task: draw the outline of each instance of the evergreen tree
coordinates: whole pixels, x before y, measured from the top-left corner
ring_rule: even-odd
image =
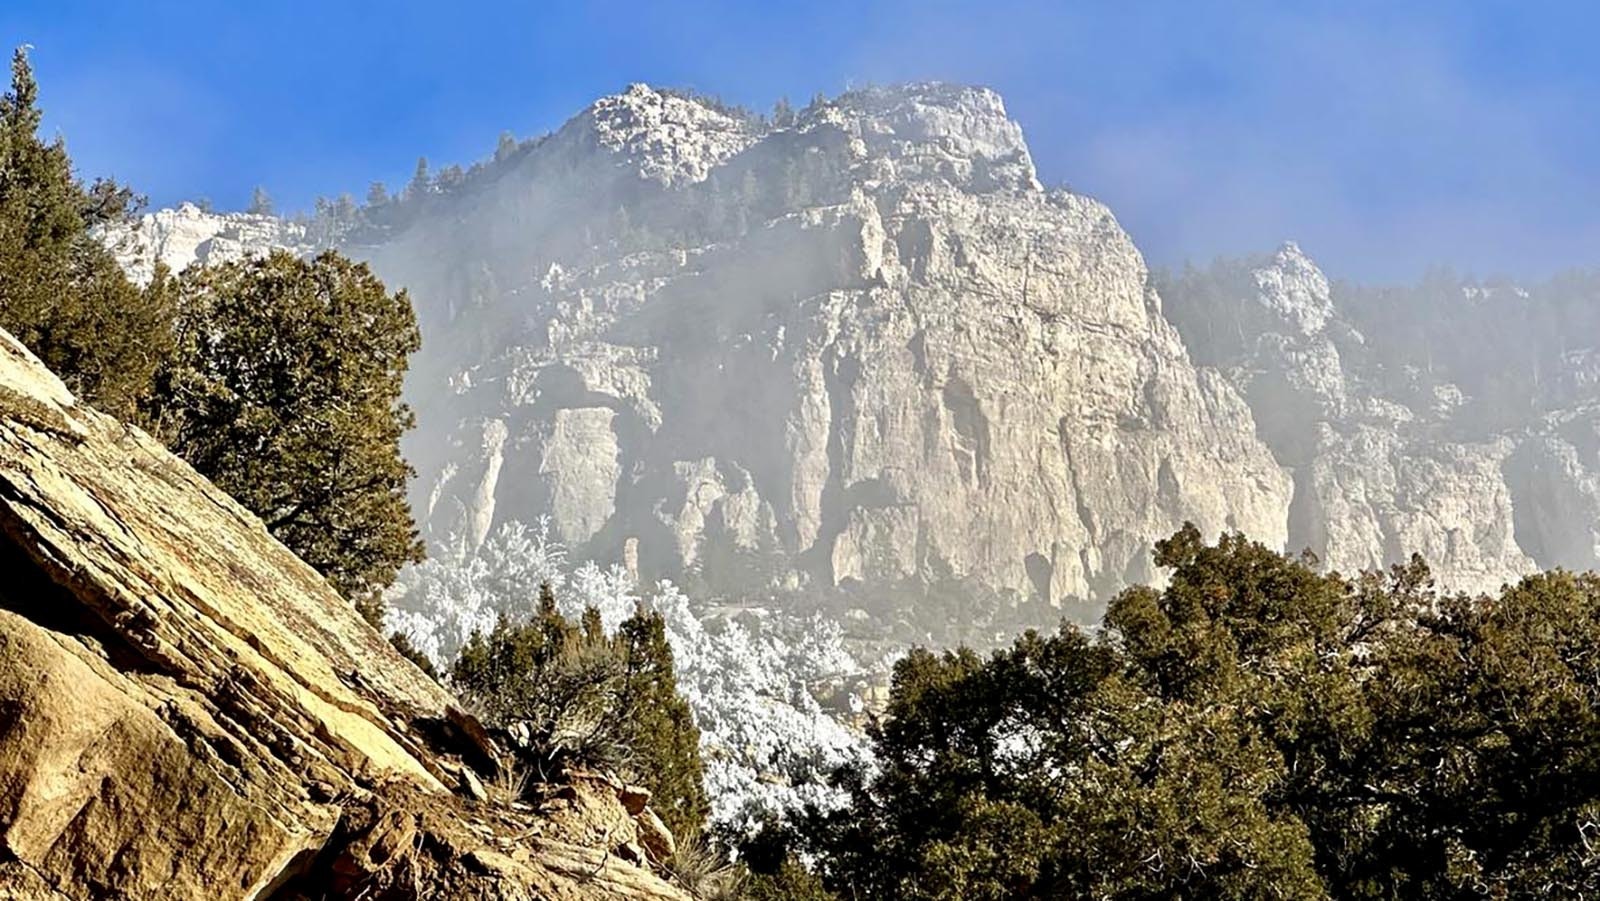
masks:
[[[607,637],[599,609],[587,606],[576,624],[560,614],[554,593],[547,583],[541,586],[537,612],[525,625],[515,626],[503,614],[491,632],[472,634],[452,667],[452,683],[492,726],[506,728],[521,724],[532,739],[520,752],[540,771],[553,773],[566,765],[620,767],[652,793],[652,808],[676,835],[686,837],[699,833],[709,808],[704,790],[698,731],[686,701],[678,692],[672,654],[661,615],[640,610],[619,625],[615,634]]]
[[[332,216],[335,223],[337,223],[339,234],[343,234],[354,228],[358,224],[359,210],[353,196],[346,192],[339,195],[332,207]]]
[[[274,204],[264,187],[256,186],[253,190],[248,212],[255,215],[272,215],[274,211]]]
[[[120,184],[109,178],[98,177],[86,191],[82,217],[85,225],[90,228],[109,223],[127,220],[137,215],[146,206],[147,198],[134,192],[131,188]]]
[[[773,124],[778,127],[789,127],[795,125],[796,115],[787,97],[780,97],[774,106],[772,117]]]
[[[428,160],[424,157],[419,157],[412,177],[405,190],[406,199],[412,201],[420,201],[427,193],[430,186],[429,167]]]
[[[19,48],[13,56],[11,90],[0,99],[0,325],[29,347],[83,400],[113,415],[129,417],[150,383],[151,374],[168,349],[170,312],[160,291],[143,291],[131,284],[108,251],[88,232],[91,226],[130,214],[139,202],[129,190],[105,180],[86,190],[75,178],[63,142],[43,143],[37,134],[42,114],[37,104],[38,90],[25,52]]]
[[[465,181],[466,175],[463,169],[458,165],[453,164],[446,167],[440,171],[435,181],[436,186],[441,193],[449,193],[462,185]]]
[[[366,198],[366,206],[371,210],[383,207],[391,201],[386,185],[381,181],[374,181],[370,183]]]
[[[1191,525],[1157,545],[1157,563],[1172,570],[1166,589],[1131,588],[1113,600],[1098,638],[1066,625],[1055,635],[1028,634],[987,660],[969,651],[913,652],[897,664],[890,707],[872,734],[880,771],[841,775],[854,800],[844,812],[809,815],[798,836],[829,888],[844,897],[985,898],[1344,898],[1589,897],[1600,890],[1600,847],[1590,838],[1600,816],[1600,577],[1560,573],[1530,578],[1495,598],[1439,597],[1421,560],[1349,581],[1232,535],[1208,546]],[[792,845],[779,841],[767,861],[784,860]]]
[[[399,453],[399,438],[414,423],[411,411],[399,400],[403,375],[420,338],[406,293],[391,294],[367,268],[328,251],[310,261],[277,251],[267,258],[187,271],[177,284],[176,352],[159,370],[145,414],[151,430],[199,471],[262,518],[270,531],[352,600],[373,623],[380,619],[379,592],[392,582],[401,565],[421,558],[421,549],[403,491],[411,470]]]
[[[641,610],[621,625],[617,636],[625,663],[624,692],[633,738],[634,766],[645,786],[652,791],[653,807],[676,836],[690,836],[703,826],[709,807],[703,786],[703,768],[699,750],[700,735],[686,700],[678,692],[672,651],[666,637],[665,622],[660,614]]]

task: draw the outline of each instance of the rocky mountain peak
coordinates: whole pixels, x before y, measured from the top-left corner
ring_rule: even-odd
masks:
[[[861,139],[867,153],[886,157],[898,164],[891,173],[898,177],[936,176],[981,189],[1040,190],[1036,171],[1019,124],[1008,116],[1001,95],[986,87],[934,82],[850,90],[823,107],[811,109],[801,120],[802,127],[836,122]]]
[[[560,130],[558,138],[580,136],[635,166],[642,177],[666,184],[702,181],[713,168],[756,141],[760,131],[746,119],[708,99],[636,83],[620,93],[601,98]]]
[[[407,391],[422,423],[407,452],[421,474],[414,500],[425,535],[438,547],[474,544],[499,523],[550,515],[554,533],[582,555],[610,559],[635,538],[644,573],[673,576],[703,565],[703,554],[754,553],[824,586],[900,584],[941,574],[1052,601],[1098,598],[1148,576],[1149,543],[1186,520],[1314,549],[1343,570],[1385,564],[1403,550],[1423,550],[1452,588],[1499,584],[1530,564],[1512,533],[1512,496],[1526,536],[1559,505],[1579,442],[1557,435],[1540,457],[1503,428],[1515,412],[1479,385],[1475,367],[1446,369],[1448,349],[1396,328],[1384,297],[1335,296],[1327,276],[1298,244],[1194,273],[1155,292],[1134,243],[1102,205],[1066,192],[1042,193],[1022,130],[990,89],[933,82],[852,90],[767,123],[712,99],[640,84],[600,100],[526,153],[492,190],[435,195],[404,223],[347,249],[416,299],[427,339]],[[136,275],[154,260],[226,259],[254,240],[293,244],[291,226],[183,209],[147,216]],[[1546,395],[1590,397],[1577,349],[1562,345],[1542,358],[1562,360],[1563,373],[1533,372],[1530,384]],[[1518,309],[1513,289],[1467,289],[1443,315]],[[1442,440],[1442,426],[1471,429],[1472,441]],[[1495,428],[1476,425],[1494,406]]]
[[[1022,131],[991,89],[927,83],[849,91],[768,125],[710,99],[639,85],[600,100],[521,156],[491,190],[430,198],[404,223],[348,249],[416,301],[426,337],[407,389],[420,424],[406,451],[420,475],[413,498],[423,533],[438,551],[474,546],[499,524],[549,517],[553,534],[579,556],[613,560],[631,542],[645,578],[701,572],[725,585],[752,556],[787,584],[842,589],[961,579],[1016,599],[1089,604],[1151,574],[1150,543],[1192,520],[1209,533],[1235,527],[1274,544],[1283,541],[1289,489],[1237,393],[1213,374],[1196,370],[1155,297],[1140,253],[1103,205],[1070,194],[1042,192]]]
[[[1322,331],[1335,313],[1328,278],[1294,241],[1285,241],[1265,264],[1257,267],[1251,273],[1255,288],[1254,299],[1280,318],[1288,329],[1301,335],[1310,336]]]

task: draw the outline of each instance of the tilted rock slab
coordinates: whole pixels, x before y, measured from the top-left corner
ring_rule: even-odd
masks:
[[[482,755],[447,693],[389,647],[316,573],[271,537],[257,519],[142,432],[77,404],[59,381],[9,335],[0,337],[0,897],[186,899],[346,896],[383,890],[429,898],[685,898],[651,872],[612,853],[639,836],[612,828],[613,847],[573,843],[541,811],[507,812],[455,797],[463,765],[445,749]],[[620,823],[631,822],[614,793],[589,793],[586,805],[615,808]]]

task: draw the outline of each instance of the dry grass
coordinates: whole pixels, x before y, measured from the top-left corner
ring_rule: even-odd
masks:
[[[518,760],[514,754],[502,754],[497,761],[495,777],[486,784],[485,788],[492,802],[505,806],[523,800],[531,780],[531,773]]]
[[[661,865],[675,883],[700,901],[738,901],[744,897],[745,875],[743,868],[732,864],[725,853],[700,831],[679,838],[675,852]]]

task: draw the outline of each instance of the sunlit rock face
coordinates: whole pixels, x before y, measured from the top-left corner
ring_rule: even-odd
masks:
[[[500,748],[442,687],[402,656],[310,567],[270,536],[262,522],[143,432],[80,404],[57,377],[8,333],[0,333],[0,709],[0,899],[88,899],[427,898],[442,901],[526,901],[531,898],[688,900],[643,853],[626,858],[619,849],[671,842],[645,803],[625,804],[626,787],[596,776],[563,778],[561,804],[486,806],[483,783]]]
[[[441,551],[472,546],[495,521],[549,515],[558,537],[586,553],[613,558],[635,536],[646,573],[676,574],[719,546],[779,556],[794,578],[826,585],[962,577],[1063,603],[1099,599],[1128,582],[1151,578],[1150,543],[1191,519],[1209,532],[1239,528],[1277,547],[1285,542],[1291,480],[1259,439],[1248,407],[1223,377],[1195,370],[1151,287],[1142,258],[1106,207],[1080,195],[1041,189],[1019,127],[990,90],[916,85],[851,93],[775,123],[758,122],[703,101],[637,86],[605,99],[400,231],[350,246],[392,283],[409,286],[420,307],[426,345],[409,388],[422,423],[408,450],[418,468],[417,507],[426,535]]]
[[[1443,585],[1460,590],[1491,590],[1536,568],[1600,566],[1600,391],[1591,328],[1584,325],[1596,286],[1575,277],[1528,289],[1441,279],[1404,289],[1336,289],[1297,245],[1285,244],[1277,253],[1188,273],[1164,289],[1168,312],[1197,362],[1217,368],[1248,402],[1261,435],[1296,481],[1288,528],[1290,548],[1310,547],[1328,566],[1347,572],[1386,566],[1415,552],[1424,556]]]
[[[141,285],[149,282],[159,261],[176,273],[193,264],[211,264],[232,262],[278,249],[299,253],[310,251],[313,243],[304,224],[273,216],[244,213],[216,213],[204,210],[192,203],[184,203],[178,207],[145,214],[131,221],[103,227],[100,236],[133,279]]]
[[[1064,604],[1098,601],[1129,582],[1152,579],[1150,544],[1190,519],[1210,533],[1236,528],[1277,547],[1287,539],[1291,478],[1259,438],[1250,410],[1229,380],[1193,366],[1130,239],[1100,202],[1040,186],[1022,132],[995,93],[980,88],[927,84],[853,92],[768,122],[711,101],[639,85],[598,101],[551,136],[525,145],[380,227],[320,231],[414,297],[425,339],[407,387],[421,425],[408,442],[418,520],[437,554],[473,548],[498,522],[549,515],[556,537],[584,554],[613,558],[634,538],[645,575],[674,575],[728,551],[774,559],[791,584],[866,585],[963,578]],[[318,245],[303,225],[235,214],[219,217],[189,207],[158,213],[109,238],[133,273],[146,278],[158,258],[177,265]]]
[[[371,262],[387,282],[411,289],[426,339],[407,387],[421,425],[409,441],[417,516],[436,554],[474,548],[500,522],[549,516],[554,535],[581,554],[613,559],[635,538],[644,576],[673,575],[742,553],[779,569],[790,584],[874,586],[964,578],[1059,603],[1098,601],[1127,583],[1151,578],[1150,544],[1189,518],[1207,530],[1238,529],[1271,545],[1309,549],[1343,572],[1386,565],[1419,551],[1450,588],[1487,589],[1539,566],[1600,566],[1600,351],[1587,336],[1600,332],[1600,284],[1574,277],[1535,289],[1465,282],[1343,294],[1298,247],[1188,273],[1156,290],[1134,245],[1101,203],[1040,186],[1022,133],[994,92],[929,83],[854,92],[764,121],[709,99],[637,85],[598,101],[553,133],[385,208],[302,222],[180,207],[105,233],[133,275],[146,280],[156,264],[226,261],[280,247],[302,253],[330,245]]]

